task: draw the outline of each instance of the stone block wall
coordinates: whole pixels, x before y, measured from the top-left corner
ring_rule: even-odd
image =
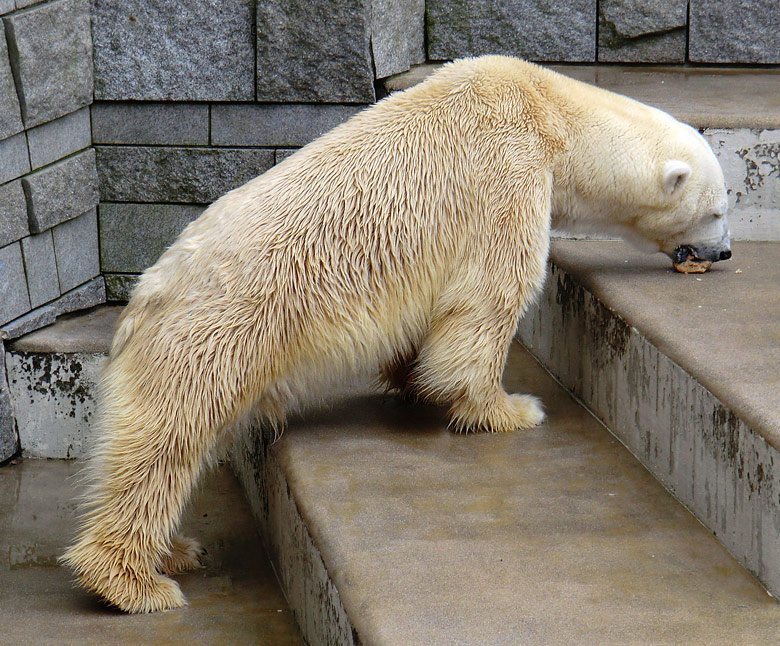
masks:
[[[562,0],[553,4],[529,0],[188,0],[173,2],[139,0],[0,0],[0,263],[0,341],[51,323],[58,314],[109,300],[126,301],[138,274],[151,265],[184,227],[220,195],[259,174],[382,95],[382,80],[423,62],[490,53],[514,55],[541,62],[780,64],[780,13],[774,0]],[[0,462],[15,444],[8,432],[10,415],[4,378],[0,369]]]
[[[100,259],[110,300],[126,300],[136,275],[155,261],[184,226],[221,195],[260,174],[298,148],[327,131],[376,99],[375,85],[377,74],[388,75],[407,70],[411,64],[424,62],[424,0],[331,0],[315,3],[285,0],[230,0],[192,0],[182,3],[149,3],[144,0],[94,0],[92,19],[94,50],[94,99],[91,113],[99,192]]]
[[[27,0],[0,0],[0,147],[0,339],[10,339],[54,321],[57,315],[105,301],[105,288],[99,265],[97,222],[98,187],[96,157],[92,144],[89,107],[93,99],[92,47],[89,0],[54,0],[34,3]],[[0,462],[18,449],[3,362],[0,360]]]

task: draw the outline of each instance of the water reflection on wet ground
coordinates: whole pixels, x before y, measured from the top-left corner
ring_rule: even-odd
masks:
[[[190,603],[185,609],[148,615],[128,616],[101,605],[95,598],[74,587],[69,571],[58,566],[56,559],[70,539],[75,527],[75,483],[78,465],[71,460],[29,460],[0,468],[0,641],[6,645],[119,644],[244,644],[281,646],[303,644],[260,541],[237,481],[226,465],[208,474],[184,521],[184,534],[200,539],[208,551],[206,568],[176,577]]]

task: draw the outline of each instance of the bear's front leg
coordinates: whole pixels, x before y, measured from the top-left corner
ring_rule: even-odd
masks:
[[[510,342],[516,326],[517,313],[511,310],[493,311],[483,306],[462,303],[458,306],[448,308],[448,314],[434,321],[418,356],[414,371],[414,388],[435,401],[450,404],[451,427],[458,432],[470,431],[506,432],[536,426],[544,420],[544,412],[538,399],[530,395],[508,394],[502,389],[501,380]]]

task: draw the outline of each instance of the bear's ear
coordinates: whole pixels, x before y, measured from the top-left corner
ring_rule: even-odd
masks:
[[[666,193],[672,194],[683,186],[690,176],[692,172],[691,166],[682,160],[670,160],[665,163],[662,182],[663,187]]]

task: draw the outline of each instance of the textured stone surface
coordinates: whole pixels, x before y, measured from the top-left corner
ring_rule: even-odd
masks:
[[[780,63],[780,39],[776,36],[780,30],[780,13],[775,0],[690,0],[689,57],[692,62],[715,63]]]
[[[723,169],[729,197],[729,222],[733,238],[747,240],[767,240],[780,241],[780,129],[769,129],[765,130],[740,128],[742,129],[706,129],[703,134],[712,147]]]
[[[108,302],[126,302],[130,299],[132,292],[138,281],[138,274],[113,274],[109,273],[104,275],[106,283],[106,298]]]
[[[27,279],[28,290],[32,309],[37,307],[60,296],[60,292],[53,240],[51,231],[46,231],[40,234],[30,236],[22,240],[22,248]],[[73,249],[73,254],[78,254],[81,249]]]
[[[425,0],[371,0],[371,42],[376,78],[384,78],[408,70],[411,65],[423,62],[425,58],[424,39],[425,30],[424,26]]]
[[[599,61],[612,62],[684,62],[686,53],[687,0],[652,0],[648,2],[637,0],[601,0],[598,5],[599,11],[599,44],[598,53]]]
[[[780,275],[780,246],[776,243],[734,243],[732,260],[714,265],[708,274],[695,278],[676,274],[663,254],[644,254],[621,242],[554,242],[551,249],[552,271],[536,304],[520,322],[520,337],[549,370],[599,417],[647,468],[721,540],[740,563],[756,575],[774,596],[780,595],[780,538],[775,528],[780,525],[780,391],[777,387],[777,367],[780,363],[780,300],[776,297]],[[713,643],[730,643],[723,637]]]
[[[249,0],[222,2],[215,0],[189,0],[185,2],[148,2],[144,0],[96,0],[93,4],[93,32],[95,55],[95,99],[178,100],[191,101],[250,100],[254,99],[254,43],[252,11],[254,3]]]
[[[0,327],[0,339],[14,339],[32,331],[51,324],[62,314],[93,307],[106,301],[105,282],[101,275],[84,284],[64,294],[54,302],[38,308]]]
[[[93,89],[92,58],[89,5],[88,0],[58,0],[54,2],[34,6],[27,10],[12,14],[4,18],[11,62],[16,72],[21,93],[20,98],[23,119],[27,129],[71,112],[92,102]]]
[[[0,325],[12,320],[27,312],[30,308],[30,302],[27,289],[20,242],[0,248],[0,296]]]
[[[691,514],[673,498],[597,420],[571,397],[526,351],[513,343],[503,378],[509,392],[531,392],[543,399],[549,417],[540,427],[522,432],[460,436],[448,432],[444,410],[401,403],[362,390],[291,423],[278,441],[251,428],[239,437],[231,456],[259,524],[268,540],[283,589],[309,644],[343,645],[536,646],[718,645],[774,643],[780,607]],[[773,546],[778,545],[776,516],[760,507],[755,494],[734,499],[715,474],[706,482],[697,469],[688,484],[713,502],[712,511],[735,513],[752,522],[753,544],[768,555],[766,567],[777,570]],[[729,453],[736,439],[727,434],[704,445],[681,446],[680,469],[706,451]],[[778,466],[765,473],[762,491],[777,491]],[[594,342],[610,343],[609,334],[597,334]],[[574,308],[564,294],[558,307]],[[602,358],[609,361],[617,351],[609,347]],[[745,469],[752,469],[752,456],[746,455]],[[636,409],[627,404],[626,411],[632,418]]]
[[[14,412],[6,375],[4,343],[0,340],[0,462],[4,462],[13,456],[18,450],[18,440],[17,436]]]
[[[273,165],[273,150],[183,148],[177,147],[96,146],[101,201],[210,203],[228,191],[261,174]]]
[[[198,206],[157,204],[125,204],[103,203],[99,206],[101,271],[106,272],[117,272],[126,273],[141,272],[153,264],[166,248],[172,243],[187,224],[197,218],[205,210]]]
[[[100,273],[98,245],[97,214],[96,208],[87,213],[58,225],[52,231],[61,293],[66,292],[86,282]]]
[[[212,107],[212,141],[215,145],[262,146],[287,147],[304,145],[348,119],[361,108],[356,106],[294,104],[290,105],[256,104],[243,104],[221,105],[217,104]]]
[[[25,134],[21,132],[5,140],[0,140],[0,183],[4,183],[16,178],[30,171],[30,164]]]
[[[370,3],[366,0],[323,0],[319,2],[304,0],[266,0],[257,4],[257,97],[258,101],[345,102],[369,103],[374,100],[374,76],[370,51]]]
[[[22,130],[23,126],[18,98],[10,65],[5,37],[2,29],[0,29],[0,139],[4,139]],[[3,14],[2,6],[0,2],[0,14]]]
[[[14,0],[0,0],[0,15],[13,11],[15,8],[15,4]]]
[[[428,58],[438,60],[486,54],[509,54],[536,61],[594,61],[596,52],[596,0],[574,0],[564,3],[543,3],[520,0],[501,0],[497,2],[490,0],[430,0],[426,3],[428,38]]]
[[[89,108],[85,107],[75,112],[27,131],[28,145],[32,168],[36,169],[83,149],[88,148],[92,143],[90,131],[90,117]]]
[[[209,106],[204,104],[172,103],[120,103],[103,102],[93,104],[91,108],[93,142],[97,144],[155,144],[178,145],[201,145],[209,143]]]
[[[275,150],[275,163],[277,164],[283,161],[295,153],[299,149],[295,148],[282,148]]]
[[[0,186],[0,247],[5,246],[29,234],[27,211],[26,203],[21,181],[17,180]]]
[[[90,149],[23,177],[22,181],[28,203],[30,230],[34,233],[38,233],[79,215],[96,206],[98,201],[97,178],[94,150]]]

